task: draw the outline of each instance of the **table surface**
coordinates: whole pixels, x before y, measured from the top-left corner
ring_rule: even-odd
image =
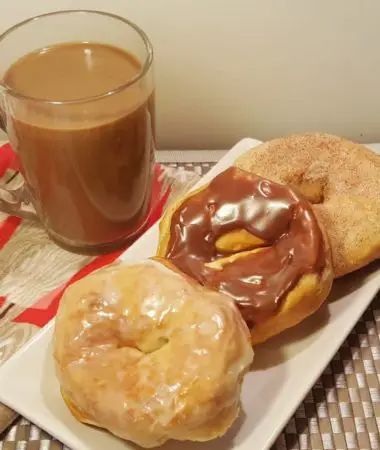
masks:
[[[379,431],[380,427],[380,294],[373,301],[312,389],[301,404],[277,440],[273,448],[278,450],[327,449],[380,449]],[[0,436],[0,450],[56,450],[67,449],[52,437],[23,418],[19,418],[15,423]],[[201,175],[207,172],[222,155],[225,151],[210,151],[204,152],[194,151],[182,152],[171,151],[159,153],[159,159],[167,165],[174,167],[181,167],[192,170]]]

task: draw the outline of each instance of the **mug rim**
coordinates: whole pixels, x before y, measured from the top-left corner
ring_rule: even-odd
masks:
[[[151,67],[153,60],[153,47],[146,33],[137,25],[133,22],[116,14],[97,10],[83,9],[71,9],[67,10],[62,10],[45,13],[34,16],[17,23],[0,34],[0,45],[5,38],[13,32],[25,25],[32,22],[46,17],[73,13],[86,14],[95,14],[104,16],[118,20],[133,28],[142,39],[147,53],[145,60],[140,72],[127,82],[115,88],[103,93],[71,100],[53,100],[35,97],[22,94],[11,88],[5,84],[0,80],[0,85],[4,88],[6,92],[15,97],[25,100],[54,105],[83,103],[88,101],[101,99],[112,95],[122,91],[127,88],[133,85],[144,77]]]

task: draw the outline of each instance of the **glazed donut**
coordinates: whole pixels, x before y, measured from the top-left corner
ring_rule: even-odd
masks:
[[[380,257],[380,156],[369,150],[363,146],[333,135],[317,133],[309,133],[301,135],[293,135],[263,143],[237,159],[235,163],[237,167],[270,179],[277,182],[291,185],[304,195],[313,205],[315,212],[328,234],[332,252],[333,269],[337,278],[359,268]]]
[[[253,343],[259,343],[297,323],[317,310],[325,299],[331,287],[332,276],[329,246],[309,203],[290,188],[270,181],[233,167],[214,178],[209,184],[190,194],[168,209],[160,224],[160,240],[157,255],[167,258],[179,269],[204,285],[229,295],[235,300],[250,329]]]
[[[54,355],[63,398],[74,416],[80,421],[107,429],[116,435],[147,448],[161,445],[168,439],[204,441],[220,436],[228,429],[239,413],[241,381],[253,358],[248,329],[233,301],[226,296],[203,287],[177,270],[166,261],[150,260],[134,265],[118,264],[98,271],[77,282],[66,290],[56,319],[54,345]]]

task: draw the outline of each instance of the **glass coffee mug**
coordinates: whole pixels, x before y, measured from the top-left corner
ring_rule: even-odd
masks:
[[[108,13],[81,10],[49,13],[25,21],[11,28],[0,36],[0,107],[1,125],[8,135],[12,147],[18,156],[22,175],[19,182],[0,185],[0,209],[20,215],[36,214],[54,240],[65,247],[82,252],[101,252],[118,246],[142,229],[152,207],[152,184],[155,142],[154,107],[154,90],[152,68],[153,54],[151,45],[145,33],[130,21]],[[75,75],[79,66],[92,75],[87,79]]]

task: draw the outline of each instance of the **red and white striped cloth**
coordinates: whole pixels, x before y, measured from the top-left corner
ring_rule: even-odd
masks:
[[[0,364],[4,361],[29,339],[37,330],[45,325],[55,316],[62,294],[67,286],[91,272],[115,260],[127,247],[97,257],[93,257],[74,254],[60,248],[49,239],[46,233],[38,223],[30,220],[8,215],[0,212]],[[158,220],[171,192],[169,186],[162,196],[163,180],[163,167],[156,163],[153,190],[153,198],[161,197],[151,213],[145,230]],[[17,158],[8,143],[0,147],[0,183],[12,176],[18,168]]]

